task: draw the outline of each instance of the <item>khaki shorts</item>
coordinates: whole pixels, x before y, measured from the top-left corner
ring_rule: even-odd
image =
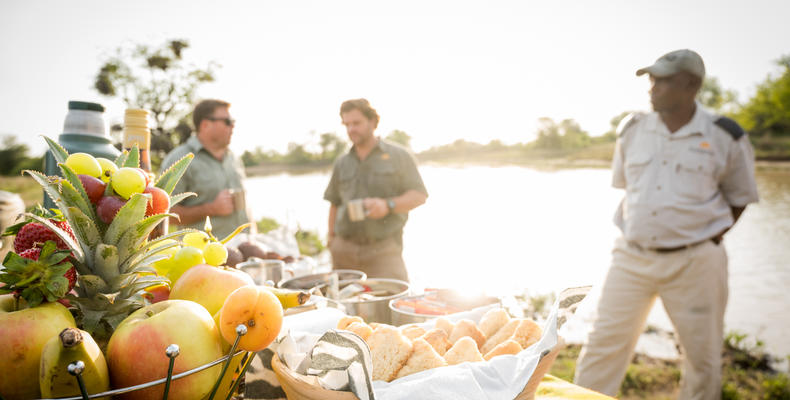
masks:
[[[387,278],[408,281],[408,276],[402,256],[402,246],[394,237],[368,244],[359,244],[336,235],[330,243],[329,248],[333,262],[333,269],[354,269],[363,271],[371,278]]]

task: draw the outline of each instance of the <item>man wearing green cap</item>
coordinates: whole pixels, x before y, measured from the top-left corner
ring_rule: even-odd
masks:
[[[623,231],[614,246],[612,262],[603,284],[595,321],[578,361],[575,380],[577,384],[611,395],[616,395],[655,298],[660,297],[676,331],[684,356],[680,399],[718,399],[721,395],[721,356],[723,340],[723,322],[728,294],[727,258],[722,238],[738,219],[747,205],[758,200],[754,171],[754,153],[745,132],[733,120],[709,113],[695,99],[705,76],[704,62],[696,52],[684,49],[667,53],[650,66],[638,70],[637,75],[649,74],[652,113],[633,113],[620,123],[613,161],[613,186],[626,190],[613,222]]]

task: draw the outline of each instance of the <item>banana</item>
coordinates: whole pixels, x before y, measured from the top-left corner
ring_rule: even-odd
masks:
[[[278,288],[264,285],[263,287],[273,293],[279,300],[284,310],[293,307],[301,306],[307,302],[312,295],[308,292]]]
[[[77,361],[82,361],[86,367],[81,374],[88,394],[94,394],[110,390],[109,375],[105,359],[99,347],[87,332],[73,328],[66,328],[57,336],[50,339],[45,345],[41,354],[39,384],[41,393],[44,398],[53,398],[80,395],[80,389],[76,378],[68,373],[68,364]],[[101,398],[105,400],[110,398]]]

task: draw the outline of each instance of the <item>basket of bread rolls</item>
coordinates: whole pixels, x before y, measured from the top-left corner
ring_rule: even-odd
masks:
[[[450,367],[464,363],[489,363],[496,358],[508,355],[517,355],[539,341],[543,334],[542,328],[534,320],[523,318],[512,318],[502,307],[489,308],[476,322],[471,319],[459,319],[454,321],[446,317],[439,317],[426,323],[395,326],[365,321],[357,316],[348,316],[341,318],[336,329],[351,331],[363,339],[369,347],[372,361],[372,380],[390,382],[397,385],[399,379],[427,370]],[[277,375],[289,400],[338,399],[358,399],[353,393],[328,390],[312,384],[286,367],[275,355],[272,361],[272,368]],[[529,378],[518,383],[516,399],[532,399],[540,381],[550,368],[563,344],[561,339],[557,338],[556,344],[542,353],[536,366]]]

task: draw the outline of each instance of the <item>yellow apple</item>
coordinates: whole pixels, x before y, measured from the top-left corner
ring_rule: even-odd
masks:
[[[193,267],[186,271],[171,288],[170,299],[178,299],[189,300],[202,304],[211,315],[216,314],[222,307],[227,297],[235,290],[240,287],[255,284],[251,277],[245,272],[233,268],[212,266],[204,263]]]
[[[76,328],[75,322],[69,310],[59,303],[44,303],[32,308],[28,308],[24,300],[20,299],[19,309],[12,294],[0,295],[0,396],[7,400],[41,398],[38,381],[40,356],[44,346],[49,339],[57,335],[64,329],[69,327]]]
[[[169,344],[178,344],[180,351],[179,356],[175,358],[174,374],[184,372],[215,360],[222,356],[222,341],[211,314],[198,304],[188,300],[166,300],[139,309],[122,321],[110,338],[106,354],[113,387],[119,388],[137,385],[166,377],[169,360],[165,352]],[[168,398],[179,399],[201,399],[209,394],[221,371],[221,364],[200,372],[172,381]],[[162,399],[164,390],[164,383],[147,389],[134,391],[117,397],[124,400],[155,399]]]

